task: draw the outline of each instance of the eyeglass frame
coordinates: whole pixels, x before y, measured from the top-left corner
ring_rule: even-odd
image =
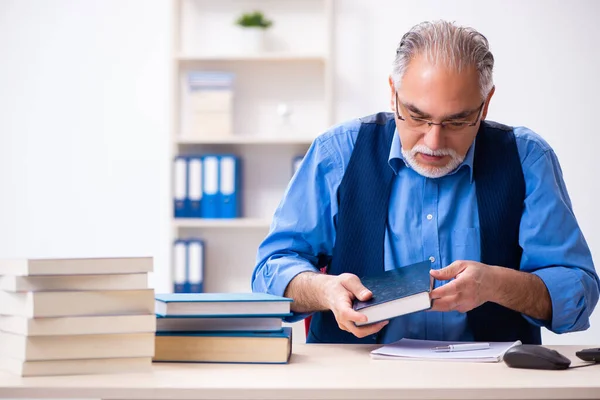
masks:
[[[470,113],[477,111],[477,115],[478,115],[476,119],[473,123],[469,123],[460,128],[459,128],[458,132],[468,127],[475,126],[480,120],[482,113],[483,107],[485,104],[485,99],[480,106],[475,110]],[[441,123],[436,123],[432,121],[420,118],[417,118],[418,121],[422,121],[423,123],[428,125],[428,132],[431,127],[435,125],[440,126],[441,129],[444,129],[449,122],[445,121],[439,122]],[[399,112],[398,109],[399,100],[397,91],[395,92],[396,102],[395,106],[396,116],[402,121],[407,122],[405,117],[402,117]],[[415,117],[414,119],[409,113],[409,117],[415,121]],[[458,122],[463,122],[467,123],[469,121],[455,121]]]

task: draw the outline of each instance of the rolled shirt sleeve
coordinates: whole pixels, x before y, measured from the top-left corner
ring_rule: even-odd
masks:
[[[526,186],[526,195],[524,212],[521,220],[520,243],[523,249],[521,264],[521,270],[539,276],[546,286],[552,303],[552,316],[550,321],[542,321],[523,315],[529,322],[538,326],[543,326],[555,333],[561,333],[584,330],[590,326],[589,319],[598,301],[600,284],[593,262],[591,253],[573,212],[571,202],[564,183],[561,167],[553,150],[538,136],[534,142],[527,144],[536,148],[528,154],[523,164]]]
[[[318,272],[318,258],[320,254],[331,255],[335,238],[335,220],[337,212],[336,192],[343,175],[343,168],[340,164],[340,149],[333,149],[335,142],[347,137],[345,127],[337,127],[317,138],[310,147],[295,175],[290,182],[278,207],[275,212],[270,231],[258,248],[256,263],[252,276],[252,291],[263,292],[283,296],[290,281],[299,274],[307,271]],[[294,313],[292,317],[286,318],[286,322],[294,322],[304,318],[309,314]]]

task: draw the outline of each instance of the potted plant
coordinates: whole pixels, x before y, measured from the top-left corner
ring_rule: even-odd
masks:
[[[245,52],[260,52],[264,50],[264,37],[265,31],[274,23],[270,20],[266,19],[262,12],[258,11],[243,13],[235,22],[242,30],[240,44]]]

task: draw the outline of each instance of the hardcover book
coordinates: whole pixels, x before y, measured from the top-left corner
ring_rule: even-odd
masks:
[[[361,279],[362,284],[372,292],[372,297],[366,301],[354,300],[353,309],[367,316],[369,321],[362,323],[356,323],[357,326],[367,325],[399,316],[418,311],[429,309],[431,305],[430,293],[433,287],[433,279],[430,274],[431,262],[428,260],[387,271],[377,275],[368,276]]]

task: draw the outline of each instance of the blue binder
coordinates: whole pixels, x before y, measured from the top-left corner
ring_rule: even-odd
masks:
[[[186,293],[187,271],[187,244],[185,240],[178,239],[174,241],[173,248],[172,268],[173,286],[173,293]]]
[[[188,167],[187,158],[183,156],[175,156],[174,161],[173,175],[174,181],[174,218],[186,218],[188,214]]]
[[[201,214],[202,218],[218,218],[220,213],[219,208],[220,199],[219,188],[219,157],[216,155],[207,155],[203,157],[203,164],[202,168],[203,172],[202,185],[203,191],[202,195]]]
[[[304,157],[302,156],[297,156],[293,158],[292,163],[292,176],[294,176],[297,172],[300,167],[302,161]]]
[[[189,293],[202,293],[204,287],[203,283],[204,279],[204,242],[199,239],[189,239],[187,242],[187,288]]]
[[[239,175],[240,170],[239,165],[239,161],[237,157],[233,155],[221,155],[219,162],[219,188],[221,198],[220,207],[220,218],[235,218],[239,217],[240,202],[239,199],[240,180]]]
[[[189,207],[186,214],[191,218],[200,218],[202,215],[202,210],[201,206],[202,200],[202,183],[203,179],[202,174],[202,158],[199,156],[190,156],[188,159],[188,191]]]

